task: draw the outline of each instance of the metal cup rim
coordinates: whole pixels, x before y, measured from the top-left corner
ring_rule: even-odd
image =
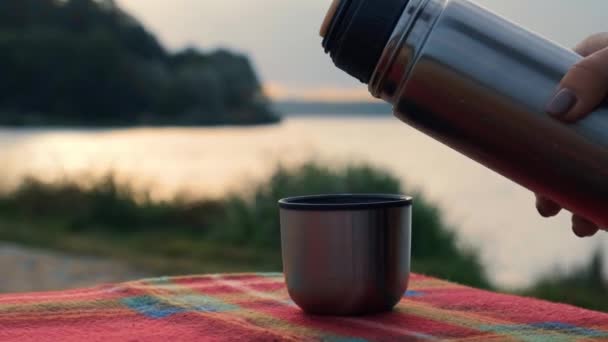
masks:
[[[291,197],[282,199],[278,202],[281,209],[307,211],[331,211],[354,210],[366,210],[375,209],[394,208],[411,206],[413,202],[413,198],[409,196],[397,194],[322,194],[320,195],[303,196]]]

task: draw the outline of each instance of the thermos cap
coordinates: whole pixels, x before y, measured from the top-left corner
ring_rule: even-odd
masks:
[[[368,84],[376,66],[391,35],[409,0],[335,0],[331,7],[321,32],[324,37],[323,44],[325,52],[329,54],[336,66],[364,83]]]

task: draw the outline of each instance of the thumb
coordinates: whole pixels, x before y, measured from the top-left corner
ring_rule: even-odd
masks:
[[[559,89],[553,98],[547,106],[547,112],[552,115],[567,121],[575,121],[582,118],[594,110],[605,98],[608,93],[608,48],[605,48],[590,55],[574,65],[561,81]]]

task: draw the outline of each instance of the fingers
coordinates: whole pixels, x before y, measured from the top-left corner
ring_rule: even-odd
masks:
[[[588,56],[572,67],[562,80],[559,89],[554,97],[547,106],[546,111],[557,118],[567,121],[575,121],[580,119],[590,113],[605,99],[608,92],[608,48],[604,48]]]
[[[590,221],[580,216],[574,215],[572,219],[572,229],[575,235],[581,238],[590,237],[596,234],[600,229],[599,227]],[[555,216],[560,213],[562,209],[560,205],[553,201],[540,195],[536,195],[536,204],[538,211],[540,215],[547,218]]]
[[[536,206],[538,211],[540,215],[546,218],[551,217],[558,215],[561,210],[562,209],[560,205],[542,196],[536,194]]]
[[[572,227],[573,231],[578,237],[582,238],[586,237],[590,237],[596,234],[599,230],[598,226],[589,221],[582,217],[574,215],[572,221]]]
[[[551,115],[562,120],[573,122],[581,119],[596,109],[606,98],[608,94],[608,33],[600,33],[589,37],[576,47],[575,51],[585,58],[574,65],[561,81],[558,90],[547,106],[546,111]],[[580,237],[587,237],[595,235],[601,228],[581,216],[574,215],[572,221],[572,228],[575,234]],[[540,214],[545,217],[555,216],[561,211],[561,207],[556,203],[546,198],[537,195],[537,208]]]
[[[586,57],[601,50],[606,47],[608,47],[608,32],[604,32],[596,34],[589,37],[579,44],[578,44],[574,50],[582,56]]]

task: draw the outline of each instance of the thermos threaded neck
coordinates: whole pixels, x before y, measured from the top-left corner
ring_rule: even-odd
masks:
[[[391,35],[409,0],[335,0],[322,29],[324,51],[329,54],[336,66],[364,83],[369,83],[376,66]]]

